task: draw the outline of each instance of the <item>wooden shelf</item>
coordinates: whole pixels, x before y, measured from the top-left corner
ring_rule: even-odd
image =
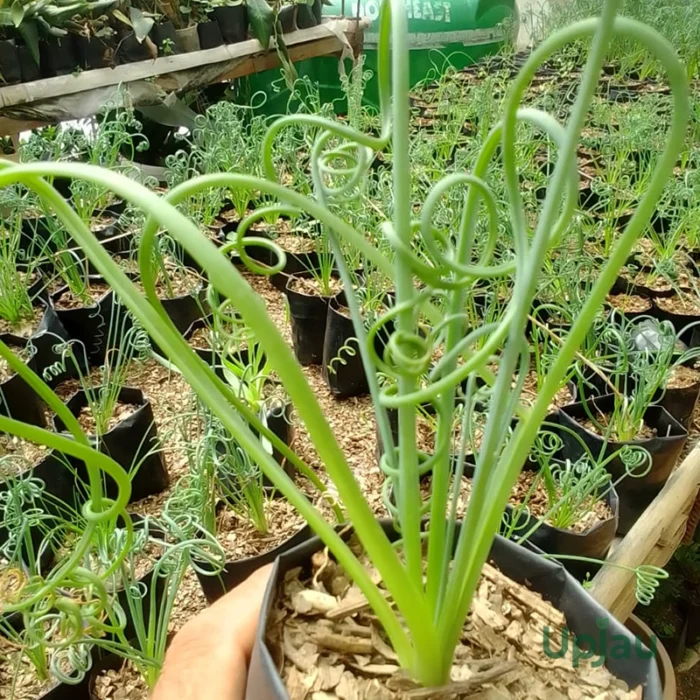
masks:
[[[676,469],[654,501],[648,507],[626,536],[616,541],[608,558],[609,562],[631,567],[647,564],[662,567],[666,565],[681,542],[685,534],[689,516],[697,497],[700,486],[700,443],[698,443]],[[590,593],[619,620],[624,622],[632,612],[637,603],[635,596],[635,575],[633,571],[629,571],[613,566],[603,566],[593,580]]]
[[[98,112],[106,103],[113,101],[119,89],[127,90],[132,106],[151,106],[163,104],[169,94],[230,80],[273,68],[280,64],[275,50],[266,50],[255,38],[240,43],[194,52],[52,78],[0,88],[0,134],[10,134],[51,123],[87,117]],[[285,40],[291,60],[295,62],[324,55],[346,55],[362,46],[364,29],[370,24],[365,19],[328,18],[319,26],[285,34]]]

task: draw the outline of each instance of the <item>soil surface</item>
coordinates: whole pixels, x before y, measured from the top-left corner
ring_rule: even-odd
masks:
[[[110,291],[110,287],[103,283],[95,282],[91,282],[86,291],[84,296],[76,296],[68,289],[54,302],[57,309],[67,310],[88,307],[97,303]]]
[[[606,436],[611,440],[615,442],[623,441],[614,429],[608,435],[607,431],[611,418],[611,414],[606,414],[598,413],[596,417],[597,424],[587,418],[583,420],[578,420],[579,424],[591,432],[598,435]],[[656,429],[643,422],[634,439],[641,440],[653,438],[657,435]]]
[[[308,253],[314,251],[316,248],[316,242],[314,239],[303,236],[291,234],[284,234],[275,238],[275,243],[285,251],[293,254]]]
[[[682,673],[676,673],[677,691],[677,696],[678,700],[698,700],[700,697],[700,664],[696,664],[694,667]]]
[[[516,700],[528,698],[607,698],[611,700],[638,700],[640,693],[616,679],[604,668],[595,668],[592,658],[573,668],[572,645],[562,659],[550,659],[543,650],[542,639],[545,627],[549,630],[552,648],[560,649],[562,631],[566,625],[565,617],[538,594],[509,579],[492,565],[485,566],[455,657],[448,685],[431,691],[417,686],[399,668],[396,655],[359,590],[326,551],[322,550],[312,558],[312,577],[300,579],[300,569],[288,572],[269,617],[266,637],[276,665],[280,669],[291,700],[305,700],[310,697],[394,700],[412,698],[424,700],[465,700],[481,696],[482,685],[487,684],[489,697]],[[377,571],[367,566],[372,580],[381,582]]]
[[[677,389],[684,388],[688,388],[695,385],[700,382],[700,371],[696,369],[683,366],[684,365],[678,365],[673,367],[667,384],[667,388],[673,388]]]
[[[10,366],[8,362],[2,358],[0,358],[0,384],[14,376],[15,372]],[[13,353],[23,362],[27,362],[31,357],[31,353],[28,348],[9,346]]]
[[[92,695],[95,700],[145,700],[148,696],[149,690],[142,676],[131,662],[126,661],[120,669],[110,669],[102,671],[94,677],[92,691]]]
[[[11,642],[0,636],[0,700],[36,700],[48,692],[55,683],[52,679],[46,682],[38,680],[34,669],[28,661],[26,655],[19,656]]]
[[[639,313],[651,310],[652,304],[649,298],[639,295],[630,295],[624,294],[612,294],[607,297],[607,301],[610,305],[623,312],[634,313]]]
[[[700,315],[700,302],[693,296],[689,294],[677,295],[668,297],[664,297],[656,299],[656,303],[658,307],[667,312],[682,315]]]
[[[166,265],[166,271],[169,283],[167,284],[161,273],[157,276],[155,285],[158,298],[163,299],[172,299],[195,293],[202,286],[202,278],[197,272],[191,269],[180,266]],[[122,262],[122,266],[128,270],[131,265],[136,265],[136,261],[128,260],[126,264]],[[142,292],[145,291],[140,280],[135,282],[136,287]]]
[[[13,473],[21,473],[25,468],[33,466],[43,460],[48,453],[52,452],[49,448],[43,445],[36,444],[18,437],[0,433],[0,480],[4,472],[8,467],[12,466]],[[10,456],[13,459],[3,459]]]
[[[107,431],[111,430],[124,420],[135,413],[141,406],[133,404],[120,403],[115,406],[114,411],[109,420]],[[78,419],[82,429],[89,435],[95,435],[97,428],[95,418],[90,407],[86,406],[81,409]]]
[[[319,281],[314,278],[293,277],[289,285],[289,289],[298,293],[316,297],[320,296],[324,296],[324,291]],[[331,278],[329,282],[330,297],[342,290],[342,283],[339,279]]]
[[[4,319],[0,318],[0,333],[8,333],[19,336],[23,338],[30,338],[36,331],[43,318],[45,311],[44,307],[33,307],[31,315],[21,319],[15,323],[11,323]]]
[[[277,547],[297,533],[306,523],[286,499],[277,498],[266,501],[265,513],[267,522],[268,532],[264,533],[258,530],[251,521],[238,517],[231,509],[223,509],[217,521],[217,538],[222,545],[226,554],[227,561],[233,561],[263,554]]]

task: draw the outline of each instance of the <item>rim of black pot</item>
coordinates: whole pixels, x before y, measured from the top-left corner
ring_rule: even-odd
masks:
[[[130,404],[138,406],[137,410],[129,416],[123,420],[127,419],[142,412],[150,406],[150,400],[139,387],[123,386],[120,390],[118,396],[118,403]],[[86,399],[86,391],[81,387],[64,402],[69,411],[77,418],[83,408],[88,405]],[[54,415],[52,419],[52,423],[56,432],[66,432],[66,428],[59,416]],[[118,427],[123,421],[119,421],[119,423],[112,428],[106,431],[101,437],[108,435]],[[97,386],[94,390],[98,392],[101,387]]]
[[[639,438],[629,441],[624,441],[610,440],[609,442],[613,444],[626,445],[632,445],[654,440],[665,442],[688,436],[688,431],[665,409],[661,405],[654,404],[648,406],[644,414],[644,421],[648,412],[659,412],[665,415],[670,425],[674,428],[674,432],[669,435],[658,435],[648,438]],[[584,404],[591,403],[595,404],[599,402],[613,400],[616,398],[614,394],[606,394],[596,397],[590,397],[583,401],[578,401],[559,407],[558,411],[562,413],[569,419],[575,422],[584,431],[602,440],[606,439],[604,436],[590,430],[579,423],[575,416],[571,416],[570,409],[583,408]]]

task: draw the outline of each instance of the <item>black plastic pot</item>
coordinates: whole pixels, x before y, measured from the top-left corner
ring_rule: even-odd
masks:
[[[330,300],[328,308],[323,350],[323,375],[333,395],[340,398],[369,394],[369,386],[359,349],[352,319],[340,313],[339,308],[342,298],[336,297]]]
[[[124,31],[119,34],[116,53],[118,63],[123,64],[144,61],[153,60],[154,58],[145,40],[140,43],[133,31]]]
[[[209,312],[209,308],[206,300],[206,289],[202,287],[194,293],[180,296],[169,299],[161,299],[161,302],[166,312],[180,333],[184,333],[192,326],[194,322],[206,316]]]
[[[283,33],[289,33],[297,30],[296,18],[298,5],[294,4],[282,6],[278,13],[278,21]]]
[[[597,523],[592,527],[582,532],[557,528],[544,522],[527,540],[546,553],[556,555],[572,555],[594,559],[605,560],[618,528],[619,514],[619,497],[612,486],[610,491],[605,495],[604,499],[614,515],[607,520]],[[560,563],[578,580],[584,580],[589,573],[592,578],[601,566],[592,563],[565,559]],[[519,533],[525,534],[536,522],[536,517],[521,517]],[[509,507],[511,514],[514,510]]]
[[[221,31],[217,22],[212,20],[197,24],[197,28],[200,46],[202,50],[215,48],[224,44],[224,40]]]
[[[561,407],[557,413],[557,419],[563,426],[581,437],[593,456],[607,455],[618,450],[625,444],[637,445],[646,449],[651,457],[651,469],[646,476],[634,478],[626,477],[616,486],[620,501],[620,517],[618,532],[625,535],[642,513],[664,486],[676,463],[688,437],[686,430],[661,406],[650,406],[645,413],[644,420],[646,424],[657,431],[657,437],[626,442],[609,441],[583,427],[577,420],[585,420],[588,415],[583,401]],[[580,442],[566,430],[561,430],[565,456],[575,459],[584,453]],[[615,398],[612,394],[586,401],[594,416],[596,407],[603,413],[611,412],[614,406]],[[620,478],[627,472],[619,457],[611,461],[607,467],[614,479]]]
[[[654,303],[654,315],[657,319],[670,321],[678,335],[692,323],[697,324],[692,327],[684,331],[680,336],[680,340],[690,348],[692,348],[700,346],[700,315],[678,313],[665,310],[656,303]]]
[[[44,310],[41,320],[30,337],[32,343],[35,349],[33,368],[51,387],[67,379],[76,376],[75,368],[68,362],[64,371],[59,365],[62,359],[62,344],[70,341],[70,336],[64,327],[51,304],[47,302],[38,302],[43,306]],[[74,350],[76,357],[83,368],[87,368],[87,361],[82,346],[77,346]],[[23,338],[8,333],[20,343]]]
[[[106,250],[115,256],[121,255],[126,256],[130,255],[132,251],[132,247],[135,237],[133,232],[124,233],[117,222],[101,224],[92,229],[93,233]],[[89,263],[91,268],[93,264]],[[94,274],[98,274],[96,270]]]
[[[17,45],[17,52],[21,75],[21,83],[32,82],[41,79],[42,76],[40,67],[35,60],[30,49],[24,44]]]
[[[658,404],[662,407],[688,431],[692,421],[693,414],[700,394],[700,380],[689,387],[667,388]]]
[[[181,53],[196,52],[201,49],[197,25],[193,25],[193,26],[181,29],[177,29],[175,32],[176,36],[176,45]]]
[[[16,373],[0,383],[0,415],[7,416],[22,422],[42,427],[46,425],[43,403],[39,397],[20,375]],[[0,339],[12,349],[15,348],[20,349],[27,348],[31,342],[27,339],[21,338],[7,334],[0,334]],[[34,352],[31,357],[26,363],[31,369],[36,371]]]
[[[310,271],[318,268],[319,262],[318,253],[313,250],[305,253],[293,253],[285,250],[286,261],[283,271],[270,276],[271,283],[280,291],[285,291],[290,275],[307,275]],[[265,265],[271,265],[273,256],[267,248],[250,245],[245,249],[250,258]],[[246,236],[272,239],[266,231],[256,231],[248,229]],[[239,256],[232,256],[233,264],[243,264]]]
[[[101,452],[110,456],[127,471],[136,470],[131,473],[132,492],[130,502],[134,502],[146,497],[162,492],[169,484],[169,476],[164,463],[158,439],[156,426],[151,405],[140,389],[125,387],[119,393],[119,402],[140,406],[137,410],[108,431],[98,440],[91,438]],[[73,415],[78,416],[80,412],[88,403],[84,391],[80,390],[67,401],[66,405]],[[105,494],[112,499],[117,496],[118,490],[113,480],[105,478]],[[87,472],[84,464],[79,463],[78,476],[87,483]],[[59,418],[54,417],[54,426],[57,431],[65,431],[65,426]]]
[[[0,80],[3,84],[7,85],[19,83],[22,79],[21,67],[19,60],[19,55],[14,41],[10,39],[0,40]]]
[[[117,42],[115,37],[108,37],[102,38],[94,36],[87,37],[82,35],[77,35],[75,40],[81,67],[86,70],[96,69],[110,67],[114,64]]]
[[[154,25],[151,31],[150,36],[158,51],[159,56],[175,55],[181,52],[177,44],[177,40],[176,31],[171,21],[167,20]]]
[[[298,29],[308,29],[318,25],[321,22],[317,18],[312,7],[306,4],[297,4],[297,11],[296,24]]]
[[[265,412],[265,423],[271,432],[275,435],[287,446],[291,445],[294,439],[294,426],[292,421],[293,405],[290,401],[285,401],[269,407]],[[286,459],[279,450],[273,447],[273,457],[277,463],[284,467],[288,475],[293,476],[296,470],[290,465],[286,463]],[[268,487],[272,487],[271,483],[263,474],[263,483]]]
[[[626,639],[631,653],[623,658],[607,657],[607,668],[631,687],[643,686],[644,700],[662,700],[661,683],[655,661],[647,649],[641,649],[630,632],[591,597],[566,571],[560,564],[543,558],[531,548],[517,545],[497,535],[492,545],[489,559],[504,575],[540,594],[564,614],[569,630],[578,636],[588,635],[598,652],[611,649],[622,638]],[[324,548],[320,538],[315,537],[281,555],[276,561],[265,594],[248,676],[245,700],[286,700],[288,694],[265,640],[267,624],[280,583],[286,573],[297,566],[308,572],[312,555]],[[382,520],[382,525],[389,538],[396,539],[393,522]]]
[[[51,452],[26,472],[17,477],[25,480],[30,478],[40,480],[45,484],[40,501],[40,506],[43,511],[58,515],[61,509],[60,504],[66,504],[74,508],[78,505],[75,501],[75,479],[73,463],[67,456]],[[47,535],[41,528],[30,528],[29,533],[35,552]],[[55,555],[48,547],[40,563],[42,569],[50,567]],[[9,534],[5,528],[0,528],[0,544],[4,544],[7,540]],[[0,493],[5,494],[8,490],[6,481],[0,480]],[[18,532],[24,527],[19,522],[14,532]],[[6,508],[11,507],[9,503],[4,501]],[[23,508],[28,507],[26,503],[22,503]],[[19,504],[14,510],[19,510]],[[51,498],[45,498],[46,494]]]
[[[78,308],[63,309],[58,306],[62,295],[68,293],[68,288],[64,287],[56,292],[52,297],[57,316],[71,338],[82,343],[90,363],[99,365],[104,361],[108,348],[109,324],[117,321],[119,314],[127,312],[120,306],[118,311],[114,301],[114,295],[112,290],[108,290],[98,301],[89,306]],[[93,278],[96,283],[102,280]]]
[[[52,77],[72,74],[80,66],[80,60],[75,45],[73,33],[63,37],[56,37],[50,36],[44,39],[40,44],[41,69],[43,77]]]
[[[327,312],[330,298],[310,295],[295,291],[290,288],[296,277],[291,276],[284,291],[289,305],[294,353],[301,365],[305,366],[322,364]]]
[[[238,5],[221,6],[214,8],[213,13],[215,19],[218,24],[223,39],[226,44],[233,44],[245,40],[246,36],[248,21],[246,5],[242,3]]]
[[[257,570],[264,566],[273,562],[284,553],[297,547],[311,538],[314,534],[308,525],[304,525],[298,532],[286,541],[269,551],[253,557],[227,562],[223,571],[219,574],[212,574],[208,575],[199,571],[195,571],[202,590],[208,603],[211,604],[241,583]],[[204,571],[209,567],[202,562],[198,562],[197,566]]]
[[[90,675],[88,672],[85,677],[80,683],[76,684],[59,683],[49,691],[41,695],[37,700],[94,700],[93,696],[90,691]]]

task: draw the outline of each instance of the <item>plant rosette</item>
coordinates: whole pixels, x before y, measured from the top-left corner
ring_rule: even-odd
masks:
[[[197,24],[197,28],[199,39],[200,48],[203,50],[216,48],[225,44],[219,25],[216,20],[212,19],[208,20]]]
[[[527,512],[517,509],[530,481],[529,475],[537,475],[537,467],[528,461],[523,471],[517,487],[519,493],[511,498],[505,518],[510,521],[517,518],[513,533],[516,538],[527,537],[526,541],[548,554],[565,556],[561,563],[578,581],[594,575],[601,566],[589,561],[578,561],[567,557],[580,557],[602,561],[606,559],[608,552],[617,532],[619,519],[619,497],[614,486],[610,485],[596,503],[592,504],[584,520],[576,522],[569,528],[556,527],[547,520],[543,520],[547,510],[546,496],[542,493],[539,500],[545,503],[540,507],[541,515],[529,500]]]
[[[641,688],[645,699],[661,699],[660,681],[653,654],[635,640],[633,635],[596,603],[558,563],[546,560],[534,551],[499,537],[494,540],[452,670],[453,684],[430,691],[415,685],[400,672],[394,652],[345,573],[316,537],[281,555],[276,561],[267,589],[249,672],[246,700],[279,700],[303,697],[302,688],[314,687],[314,679],[323,678],[324,692],[348,693],[357,697],[401,698],[411,690],[427,698],[449,691],[463,698],[479,690],[484,682],[509,697],[545,696],[549,688],[582,690],[582,697],[595,696],[606,690],[615,698],[636,699]],[[392,521],[381,522],[388,535],[396,537]],[[593,645],[586,652],[573,641],[575,636],[580,643]],[[617,644],[618,658],[606,654]],[[604,667],[598,654],[606,655]]]

